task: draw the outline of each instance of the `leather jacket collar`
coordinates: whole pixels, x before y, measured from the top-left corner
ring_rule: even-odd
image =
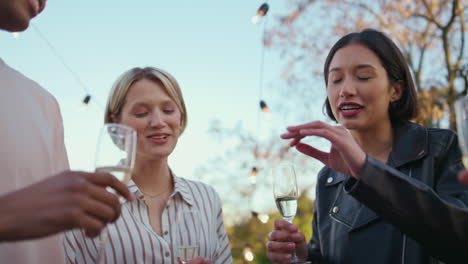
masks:
[[[419,159],[425,156],[428,152],[428,129],[410,122],[405,122],[398,125],[394,128],[394,139],[391,152],[389,158],[389,164],[394,167],[399,167],[405,164]]]

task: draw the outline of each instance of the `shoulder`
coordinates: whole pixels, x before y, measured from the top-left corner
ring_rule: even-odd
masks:
[[[27,77],[17,70],[10,67],[0,59],[0,82],[2,85],[2,94],[12,100],[20,100],[31,107],[37,107],[49,114],[53,114],[58,112],[59,108],[58,102],[54,96],[35,81]]]
[[[32,93],[36,96],[40,96],[46,99],[56,101],[53,95],[43,88],[40,84],[24,75],[20,72],[4,63],[3,66],[0,70],[0,78],[3,85],[9,86],[13,89],[20,90],[25,90],[28,92]]]
[[[441,153],[446,152],[449,148],[453,147],[458,148],[458,139],[457,135],[455,131],[449,129],[429,128],[428,129],[429,143],[430,147],[430,151],[434,153]]]
[[[454,139],[457,135],[455,131],[449,129],[433,128],[427,128],[429,136],[433,139],[438,139],[441,141]]]

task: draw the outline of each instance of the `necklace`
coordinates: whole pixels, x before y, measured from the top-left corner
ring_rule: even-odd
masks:
[[[170,190],[171,183],[169,183],[167,187],[162,191],[158,193],[154,194],[152,194],[145,192],[144,191],[140,189],[140,192],[144,194],[143,195],[149,199],[153,199],[157,198],[163,194],[164,194],[169,190]]]

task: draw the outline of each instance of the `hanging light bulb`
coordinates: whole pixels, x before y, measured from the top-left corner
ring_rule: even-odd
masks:
[[[251,176],[250,174],[249,178],[251,185],[255,185],[257,180],[257,176],[256,178],[258,171],[256,167],[253,167],[251,172]]]
[[[83,102],[84,105],[88,105],[91,99],[91,94],[90,96],[89,94],[85,96],[82,102]]]
[[[90,96],[89,94],[85,96],[82,101],[80,105],[76,107],[76,112],[81,113],[83,113],[87,111],[88,107],[87,107],[91,99],[91,94]]]
[[[260,214],[259,213],[258,218],[263,224],[266,224],[269,220],[269,215],[267,214]]]
[[[252,248],[249,243],[246,243],[245,247],[244,245],[243,253],[244,259],[249,262],[253,261],[254,257],[252,250]]]
[[[269,109],[266,103],[264,102],[266,101],[261,100],[260,103],[260,107],[263,112],[268,112],[269,110]]]
[[[256,24],[260,22],[261,18],[265,16],[267,13],[269,9],[269,5],[267,3],[263,3],[259,8],[256,15],[252,17],[251,22],[254,24]]]
[[[255,167],[252,168],[251,176],[256,176],[258,172],[257,168]]]
[[[268,222],[269,220],[269,216],[268,214],[264,214],[256,212],[257,211],[251,211],[251,213],[252,217],[257,218],[260,222],[264,224]]]

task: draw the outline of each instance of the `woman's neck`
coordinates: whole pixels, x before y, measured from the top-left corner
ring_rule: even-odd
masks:
[[[382,124],[374,128],[365,129],[357,130],[350,130],[353,137],[361,147],[365,153],[383,162],[387,162],[390,153],[392,149],[393,139],[393,130],[390,121]]]
[[[139,188],[144,194],[155,195],[159,194],[173,188],[172,177],[168,166],[167,159],[157,160],[145,160],[137,159],[133,172],[132,177],[133,180]]]

